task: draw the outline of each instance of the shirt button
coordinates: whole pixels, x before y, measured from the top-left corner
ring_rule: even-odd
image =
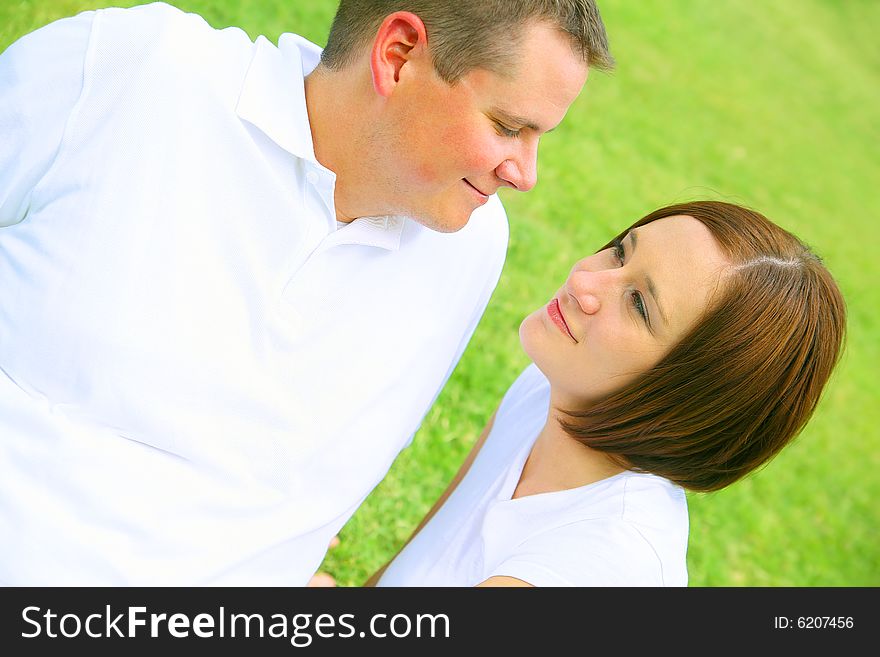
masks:
[[[309,171],[306,175],[307,180],[310,184],[315,185],[317,184],[318,180],[318,174],[313,171]]]

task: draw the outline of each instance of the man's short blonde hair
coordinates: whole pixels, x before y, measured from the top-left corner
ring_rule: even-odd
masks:
[[[397,11],[407,11],[419,16],[425,25],[435,70],[441,78],[451,84],[476,67],[503,73],[509,69],[512,52],[520,42],[526,25],[542,21],[557,26],[560,31],[570,37],[573,49],[580,54],[590,68],[609,71],[615,64],[609,52],[606,30],[594,0],[341,0],[322,57],[322,64],[337,71],[351,63],[361,48],[371,42],[385,17]]]

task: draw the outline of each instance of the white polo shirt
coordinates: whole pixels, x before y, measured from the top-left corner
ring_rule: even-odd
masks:
[[[236,29],[214,30],[201,18],[158,3],[128,10],[106,9],[53,23],[17,41],[0,58],[0,583],[16,585],[301,585],[317,569],[330,541],[406,446],[464,350],[499,278],[507,246],[507,220],[497,197],[476,212],[462,231],[441,235],[403,217],[362,218],[337,230],[333,199],[335,175],[315,161],[302,80],[318,63],[320,48],[289,33],[276,46]]]

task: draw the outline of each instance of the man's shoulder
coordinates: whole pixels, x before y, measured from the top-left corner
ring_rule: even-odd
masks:
[[[198,14],[186,12],[165,3],[158,2],[129,8],[107,8],[96,11],[93,34],[94,54],[92,59],[98,79],[103,75],[123,75],[143,86],[159,83],[163,90],[172,89],[203,88],[207,85],[225,89],[234,80],[238,80],[252,58],[253,42],[243,30],[232,27],[217,30]]]
[[[121,29],[144,30],[156,29],[168,24],[183,24],[187,23],[210,27],[202,17],[194,13],[189,13],[164,2],[155,2],[147,4],[139,5],[126,8],[116,7],[108,7],[96,11],[105,25]]]
[[[143,45],[157,49],[179,43],[189,43],[193,50],[191,54],[194,59],[199,59],[197,49],[201,40],[213,40],[219,35],[249,46],[253,43],[250,38],[241,28],[230,27],[223,29],[216,28],[198,13],[186,12],[162,1],[126,8],[110,7],[96,11],[100,31],[107,36],[112,35],[117,42],[127,38],[132,46]]]

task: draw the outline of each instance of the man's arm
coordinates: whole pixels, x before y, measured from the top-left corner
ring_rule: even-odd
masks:
[[[73,17],[57,21],[20,38],[0,55],[0,227],[12,225],[24,219],[28,212],[32,190],[50,168],[60,148],[70,115],[81,95],[84,85],[84,64],[91,34],[94,12],[86,12]]]
[[[468,455],[454,478],[441,496],[429,511],[401,548],[402,550],[430,520],[445,502],[465,476],[483,445],[492,428],[497,413],[496,409],[479,438]],[[364,586],[375,586],[393,559],[392,558],[366,581]]]

